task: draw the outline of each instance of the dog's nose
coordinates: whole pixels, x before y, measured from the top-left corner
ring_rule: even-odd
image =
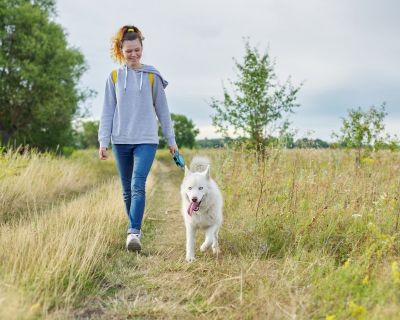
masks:
[[[198,198],[197,197],[193,197],[192,200],[192,202],[197,202]]]

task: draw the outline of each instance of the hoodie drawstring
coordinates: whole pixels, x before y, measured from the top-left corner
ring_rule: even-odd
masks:
[[[125,78],[124,87],[124,91],[126,91],[127,79],[127,72],[128,74],[127,69],[127,65],[125,65]]]
[[[126,91],[127,82],[128,70],[127,65],[125,65],[125,76],[124,87],[124,91]],[[140,86],[139,88],[141,92],[141,90],[143,81],[143,71],[141,71]]]

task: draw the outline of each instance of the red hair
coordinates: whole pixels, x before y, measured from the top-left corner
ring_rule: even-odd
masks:
[[[144,47],[142,42],[144,39],[142,32],[136,27],[132,25],[125,25],[119,29],[113,37],[111,43],[111,57],[117,62],[121,64],[125,61],[122,52],[122,48],[124,40],[134,40],[139,39],[141,46]]]

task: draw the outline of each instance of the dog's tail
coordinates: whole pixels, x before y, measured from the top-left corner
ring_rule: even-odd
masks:
[[[193,172],[202,172],[206,170],[207,166],[211,165],[211,163],[210,159],[206,156],[194,156],[190,164],[190,171]]]

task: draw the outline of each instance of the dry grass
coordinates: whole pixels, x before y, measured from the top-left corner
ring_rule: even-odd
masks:
[[[108,259],[112,259],[115,250],[120,250],[123,242],[113,240],[124,237],[126,224],[120,192],[119,180],[115,177],[99,184],[90,191],[72,199],[62,200],[56,203],[50,208],[39,210],[15,220],[11,223],[3,223],[0,227],[0,311],[0,318],[8,319],[17,318],[34,318],[38,315],[45,315],[52,310],[74,304],[83,296],[101,288],[102,276]],[[73,177],[82,174],[82,167],[77,165],[69,168]],[[48,159],[54,168],[61,164],[51,163],[65,160]],[[152,188],[154,178],[150,177],[148,181],[148,188]],[[49,184],[54,180],[50,169]],[[41,197],[35,194],[34,198]]]
[[[180,214],[179,185],[183,174],[172,162],[167,152],[158,152],[158,159],[151,173],[144,225],[144,249],[140,255],[126,253],[123,248],[126,218],[124,214],[119,182],[117,178],[75,200],[66,202],[31,219],[15,225],[3,225],[0,235],[0,260],[7,261],[1,268],[0,294],[4,295],[9,314],[17,308],[23,318],[41,314],[53,319],[91,318],[96,319],[211,319],[396,319],[400,312],[399,223],[400,154],[381,152],[366,160],[360,169],[354,168],[354,155],[338,150],[272,150],[265,162],[253,161],[254,157],[243,150],[208,150],[207,154],[213,159],[212,175],[219,184],[225,197],[224,223],[220,236],[222,254],[215,258],[211,253],[199,254],[201,235],[197,237],[197,261],[189,265],[184,259],[184,228]],[[195,153],[183,150],[187,161]]]
[[[21,217],[25,217],[34,211],[42,209],[63,198],[69,198],[84,191],[92,188],[100,182],[105,180],[114,174],[114,168],[110,166],[110,163],[100,163],[97,160],[97,153],[95,150],[85,151],[77,151],[69,159],[61,158],[56,159],[52,154],[40,154],[36,152],[28,153],[21,155],[17,151],[10,150],[0,158],[0,221],[11,221]]]

